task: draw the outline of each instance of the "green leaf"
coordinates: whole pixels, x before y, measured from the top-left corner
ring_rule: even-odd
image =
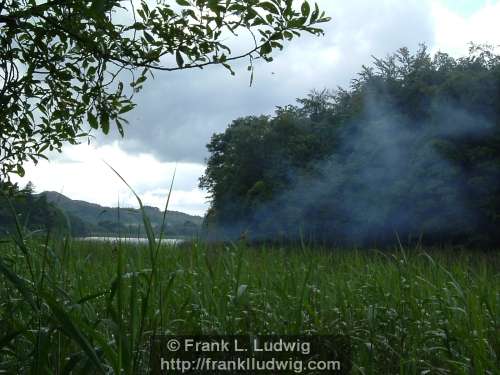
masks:
[[[271,43],[267,43],[263,44],[260,50],[260,54],[262,55],[266,55],[272,52],[272,48],[270,44]]]
[[[101,128],[104,134],[108,134],[109,132],[109,115],[106,111],[102,112],[100,120],[101,124]]]
[[[93,113],[89,111],[87,114],[87,119],[89,123],[90,126],[94,129],[98,129],[98,122],[96,117]]]
[[[120,137],[124,137],[124,131],[122,122],[117,118],[115,121],[116,125],[120,135],[122,136]]]
[[[179,51],[178,49],[176,52],[176,60],[177,64],[181,69],[184,65],[184,61],[182,56],[180,52]]]
[[[318,19],[316,23],[323,23],[330,22],[332,18],[330,17],[324,17],[319,19]]]
[[[315,8],[311,16],[311,20],[310,18],[311,23],[317,22],[316,21],[319,15],[319,11],[320,13],[318,6],[316,2],[315,7]]]
[[[97,67],[95,66],[90,66],[87,71],[87,76],[94,76],[97,70]]]
[[[147,77],[144,75],[141,76],[136,80],[135,85],[137,85],[141,84],[147,80]]]
[[[101,0],[93,0],[92,3],[90,11],[93,12],[93,15],[98,15],[96,16],[102,17],[104,12],[106,11],[106,2]]]
[[[25,173],[25,172],[24,168],[20,165],[17,165],[17,173],[20,177],[24,177]]]
[[[269,2],[264,2],[257,5],[261,8],[271,13],[275,14],[279,14],[279,11],[273,3]]]
[[[234,77],[235,73],[230,65],[226,63],[222,62],[221,64],[227,69],[230,71],[231,75],[233,75]]]
[[[122,107],[118,113],[121,114],[128,112],[134,108],[135,106],[135,104],[131,103],[129,104],[128,104]]]
[[[190,6],[190,5],[189,1],[185,0],[176,0],[176,3],[182,6]]]
[[[218,12],[218,0],[208,0],[208,5],[209,9],[213,11],[214,12]]]
[[[36,305],[33,298],[32,299],[33,293],[32,288],[28,281],[22,278],[16,273],[11,270],[0,258],[0,273],[4,275],[11,283],[15,287],[19,290],[25,301],[29,303],[33,309],[36,309]]]
[[[82,350],[86,353],[88,357],[94,364],[99,371],[101,373],[105,374],[106,372],[96,352],[83,332],[79,328],[80,322],[76,321],[64,310],[63,306],[59,303],[51,296],[45,293],[44,294],[44,298],[51,310],[53,318],[60,323],[61,330],[70,338],[76,342]]]
[[[155,43],[155,39],[148,32],[144,31],[143,33],[145,38],[148,42],[152,44]]]
[[[301,7],[301,12],[303,16],[307,18],[309,16],[310,12],[310,6],[308,2],[306,1],[304,1]]]

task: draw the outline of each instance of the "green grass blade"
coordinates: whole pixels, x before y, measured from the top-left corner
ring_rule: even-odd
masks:
[[[101,361],[92,345],[90,343],[85,334],[79,328],[82,324],[69,315],[58,302],[50,295],[44,293],[44,300],[50,308],[53,314],[53,318],[58,322],[61,330],[70,338],[76,342],[79,346],[87,355],[98,371],[103,374],[107,373]]]

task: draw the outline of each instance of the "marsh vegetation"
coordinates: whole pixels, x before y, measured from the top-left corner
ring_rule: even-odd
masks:
[[[389,251],[320,248],[304,245],[291,248],[249,247],[244,244],[209,246],[197,242],[174,247],[65,241],[59,242],[24,241],[18,244],[6,243],[1,245],[2,254],[0,286],[0,369],[10,373],[79,373],[108,372],[132,374],[146,372],[148,364],[148,340],[153,333],[180,334],[344,334],[350,338],[353,348],[353,373],[420,373],[424,371],[440,374],[494,374],[499,365],[500,262],[496,254],[454,249],[395,248]]]

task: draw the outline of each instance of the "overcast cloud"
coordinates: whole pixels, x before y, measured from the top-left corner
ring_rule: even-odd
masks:
[[[237,75],[233,77],[223,67],[210,67],[205,69],[162,74],[157,72],[155,81],[150,81],[143,92],[137,98],[138,106],[130,117],[130,125],[121,146],[129,152],[151,152],[161,161],[182,161],[202,163],[207,155],[205,146],[214,132],[221,132],[235,118],[248,115],[272,114],[275,107],[294,103],[296,98],[303,97],[312,89],[333,88],[346,85],[360,69],[361,64],[371,61],[371,55],[382,56],[403,46],[415,49],[421,41],[430,45],[434,44],[434,37],[430,3],[426,1],[342,1],[322,0],[319,4],[334,20],[324,26],[326,34],[323,38],[306,35],[288,44],[283,52],[276,55],[274,63],[257,63],[253,86],[249,88],[249,74],[246,69],[249,61],[241,61],[236,66]],[[110,142],[112,138],[100,139],[104,142]]]
[[[38,190],[54,190],[61,191],[71,197],[114,206],[119,198],[124,205],[135,205],[132,197],[99,159],[105,159],[124,175],[148,204],[162,207],[175,162],[179,163],[172,205],[172,209],[201,214],[208,208],[204,193],[197,190],[197,180],[203,171],[203,163],[207,155],[205,146],[214,132],[222,132],[231,121],[241,116],[267,114],[272,114],[275,107],[294,103],[296,98],[305,96],[312,89],[334,88],[348,85],[363,64],[370,64],[372,56],[383,57],[405,46],[415,51],[420,43],[425,43],[434,51],[440,49],[455,55],[465,54],[470,41],[500,45],[499,1],[401,0],[374,1],[366,0],[317,0],[318,4],[333,18],[332,22],[324,25],[326,37],[304,36],[287,44],[284,51],[276,55],[273,64],[257,63],[254,84],[249,88],[249,74],[246,70],[247,61],[241,61],[235,68],[237,75],[233,78],[225,68],[217,67],[172,73],[157,72],[155,80],[149,80],[136,99],[138,106],[130,115],[125,139],[121,139],[115,134],[110,137],[97,136],[96,142],[91,146],[67,147],[62,155],[55,156],[50,163],[41,163],[37,168],[29,167],[23,181],[32,180]]]

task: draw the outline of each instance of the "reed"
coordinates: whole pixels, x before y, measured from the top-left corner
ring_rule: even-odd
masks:
[[[497,253],[477,250],[398,248],[391,251],[322,248],[303,244],[295,248],[252,246],[243,243],[211,247],[198,240],[178,247],[157,242],[144,215],[144,223],[149,240],[148,244],[87,242],[61,238],[39,238],[27,236],[20,226],[13,240],[0,243],[0,369],[7,373],[64,374],[113,373],[136,374],[148,371],[148,340],[153,333],[181,334],[343,334],[350,337],[353,347],[353,372],[361,374],[391,373],[412,374],[422,373],[445,374],[493,374],[499,369],[500,263]]]

